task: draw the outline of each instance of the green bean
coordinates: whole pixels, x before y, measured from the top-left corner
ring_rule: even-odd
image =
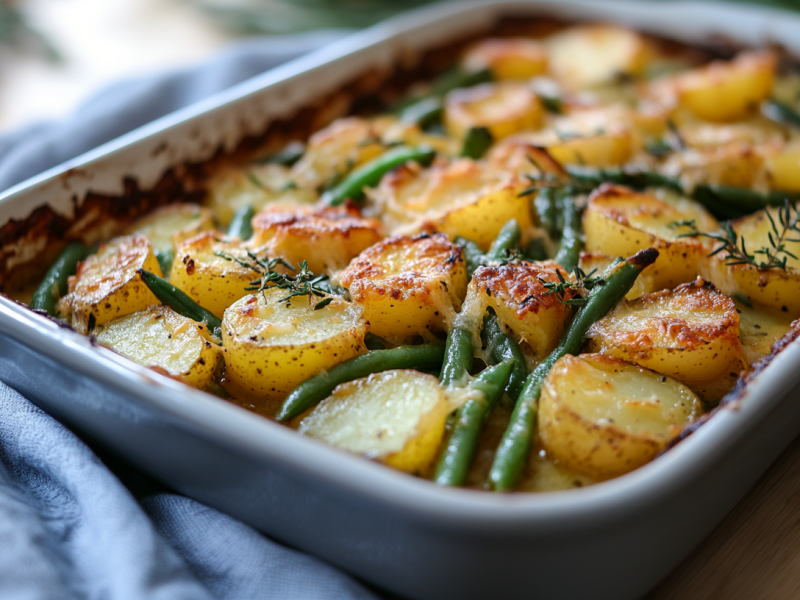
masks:
[[[227,236],[232,237],[237,237],[242,240],[249,240],[253,234],[252,221],[255,211],[251,204],[240,208],[235,212],[228,227]]]
[[[512,401],[516,401],[528,376],[528,370],[524,354],[514,338],[509,335],[503,330],[493,309],[489,308],[484,318],[483,334],[486,339],[486,349],[488,356],[495,364],[508,360],[515,361],[505,390],[508,396]]]
[[[546,245],[544,240],[541,237],[530,240],[523,250],[523,254],[526,259],[530,261],[542,261],[548,259],[548,254]]]
[[[800,113],[789,105],[774,99],[768,99],[761,103],[761,111],[764,116],[773,121],[794,127],[800,128]]]
[[[628,171],[621,169],[599,169],[587,167],[569,166],[564,168],[572,180],[577,183],[594,188],[599,186],[603,183],[612,183],[626,186],[636,189],[644,189],[648,187],[661,187],[683,192],[683,188],[677,179],[650,171]]]
[[[347,199],[358,201],[364,197],[364,188],[376,186],[385,174],[406,163],[412,161],[425,165],[429,165],[435,155],[435,150],[428,147],[419,147],[397,146],[351,172],[339,183],[330,190],[323,194],[322,201],[332,206],[340,205]]]
[[[770,206],[783,206],[787,199],[794,203],[800,200],[800,194],[776,191],[764,193],[754,190],[730,186],[724,186],[701,184],[696,187],[690,196],[702,204],[718,219],[731,219],[747,215]]]
[[[364,343],[366,347],[370,350],[380,350],[385,349],[390,347],[388,342],[382,338],[370,332],[367,332],[364,339]]]
[[[500,261],[507,257],[508,251],[518,249],[521,236],[521,230],[515,219],[510,219],[501,229],[485,257],[487,261]]]
[[[456,237],[454,242],[462,248],[469,278],[472,278],[474,271],[481,266],[485,257],[479,246],[474,242],[462,237]]]
[[[556,114],[562,114],[563,110],[563,103],[562,99],[558,96],[538,93],[538,97],[545,109],[549,112]]]
[[[91,252],[90,248],[79,242],[70,242],[62,251],[46,273],[42,281],[35,291],[30,305],[32,309],[45,311],[50,315],[56,315],[56,302],[68,292],[68,278],[76,272],[78,263],[86,258]]]
[[[473,333],[467,323],[457,322],[450,329],[446,342],[444,359],[440,377],[441,382],[444,387],[458,385],[464,380],[473,361]]]
[[[139,273],[143,281],[151,291],[161,302],[180,314],[199,323],[206,323],[209,330],[217,337],[221,337],[221,320],[212,313],[198,304],[185,293],[162,278],[141,268]]]
[[[161,250],[155,250],[154,254],[164,275],[167,276],[171,271],[175,256],[173,248],[168,248]]]
[[[527,379],[497,450],[489,475],[488,486],[495,491],[509,491],[515,487],[524,469],[531,451],[536,424],[538,401],[545,379],[550,369],[557,360],[567,354],[575,355],[580,352],[586,332],[593,323],[604,316],[631,288],[640,272],[657,259],[658,251],[651,248],[639,252],[625,261],[610,266],[604,274],[605,283],[592,289],[586,303],[578,312],[556,348],[544,361],[537,366]]]
[[[283,150],[255,161],[258,164],[276,164],[289,167],[295,164],[302,157],[305,152],[305,144],[299,141],[295,141],[288,144]]]
[[[558,205],[560,200],[559,195],[556,189],[552,187],[542,187],[534,197],[534,207],[537,214],[539,224],[546,231],[550,238],[556,240],[560,236],[562,227],[559,224],[559,215],[560,209]]]
[[[432,86],[430,93],[422,95],[412,96],[406,97],[394,106],[394,110],[403,114],[412,106],[420,103],[432,98],[442,100],[446,94],[455,89],[471,87],[479,84],[488,82],[492,80],[492,75],[490,69],[485,69],[477,71],[462,71],[457,69],[453,69],[442,74],[436,79]]]
[[[581,227],[581,210],[572,197],[566,197],[563,201],[564,226],[560,243],[555,256],[553,260],[570,273],[578,266],[581,248],[582,248]]]
[[[493,142],[493,136],[487,127],[471,127],[468,131],[463,142],[460,155],[463,157],[474,159],[481,159],[491,146]]]
[[[468,387],[478,392],[478,397],[471,398],[458,408],[450,435],[435,468],[434,481],[439,485],[458,486],[464,485],[470,465],[475,454],[482,426],[503,391],[513,367],[515,361],[511,359],[485,370]]]
[[[439,342],[414,346],[401,346],[391,349],[373,350],[343,362],[304,381],[289,395],[282,405],[276,418],[280,422],[285,422],[301,414],[318,403],[329,395],[337,385],[367,376],[373,373],[394,369],[411,368],[427,370],[437,367],[442,363],[445,346]]]
[[[423,129],[432,125],[440,121],[444,110],[443,101],[440,97],[431,96],[420,100],[406,107],[401,113],[400,118],[403,122],[410,123],[416,123]]]

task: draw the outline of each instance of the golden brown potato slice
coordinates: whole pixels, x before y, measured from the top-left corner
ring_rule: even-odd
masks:
[[[728,185],[749,188],[764,177],[764,158],[747,142],[735,141],[710,147],[696,148],[673,154],[662,167],[664,173],[681,177],[682,182],[688,189],[699,183],[718,185]]]
[[[800,242],[796,241],[800,236],[796,232],[787,231],[781,243],[790,254],[779,253],[774,256],[780,260],[786,259],[786,270],[778,266],[761,269],[751,264],[727,264],[739,258],[728,259],[725,251],[717,254],[707,262],[705,277],[715,282],[722,291],[729,295],[741,294],[752,303],[784,313],[793,319],[800,317],[800,260],[792,256],[800,256]],[[773,207],[730,222],[737,235],[742,237],[736,244],[741,249],[743,239],[745,248],[758,265],[768,261],[767,256],[759,252],[764,248],[774,253],[775,249],[770,241],[770,235],[777,241],[783,228],[780,222],[782,208]],[[796,210],[790,209],[788,222],[796,218]],[[773,221],[778,232],[773,229]]]
[[[97,340],[143,366],[159,369],[171,376],[202,390],[212,384],[216,367],[221,353],[221,348],[210,341],[206,327],[182,316],[165,306],[156,306],[133,314],[118,318],[98,328],[95,334]]]
[[[750,307],[736,301],[737,310],[740,316],[740,338],[747,364],[751,366],[757,361],[770,353],[773,344],[790,331],[793,319],[785,314],[761,307]]]
[[[767,154],[765,162],[770,187],[773,189],[795,192],[800,191],[800,145],[794,143],[787,146],[780,151]]]
[[[688,229],[675,226],[680,221],[693,221],[700,232],[714,231],[719,225],[703,207],[691,200],[681,199],[668,203],[653,196],[634,192],[622,187],[603,185],[591,195],[584,215],[583,226],[586,238],[585,248],[589,252],[597,252],[617,258],[630,256],[642,249],[654,247],[660,252],[657,261],[643,272],[644,276],[650,277],[656,289],[671,289],[682,283],[693,281],[699,273],[700,265],[710,251],[703,239],[678,237]]]
[[[248,289],[258,277],[258,273],[220,255],[247,260],[246,251],[237,240],[224,240],[217,232],[205,232],[176,244],[176,254],[169,280],[174,285],[188,295],[199,304],[220,318],[227,307],[249,293]]]
[[[777,60],[773,52],[743,52],[731,61],[716,61],[687,73],[678,75],[674,83],[679,104],[701,119],[712,121],[731,121],[739,119],[756,112],[761,102],[768,97],[772,89]]]
[[[322,371],[365,351],[363,340],[368,327],[361,307],[336,297],[325,307],[315,311],[315,306],[321,299],[315,296],[307,297],[302,296],[284,300],[290,292],[276,288],[269,288],[262,292],[246,296],[229,307],[223,316],[222,331],[226,367],[225,386],[235,398],[252,403],[260,411],[273,415],[283,399],[301,382]]]
[[[462,66],[469,71],[476,71],[489,68],[496,80],[529,79],[533,77],[547,73],[548,67],[547,53],[543,44],[530,38],[487,38],[475,44],[468,49],[462,60]]]
[[[362,218],[358,209],[351,205],[336,207],[312,207],[271,204],[253,218],[254,235],[248,245],[262,250],[270,257],[281,257],[293,265],[299,265],[301,261],[306,261],[310,269],[317,274],[328,273],[345,268],[352,259],[364,250],[382,239],[382,227],[379,221]]]
[[[637,75],[645,67],[648,53],[647,44],[639,33],[620,26],[598,24],[571,27],[550,37],[545,41],[550,61],[551,72],[567,89],[575,91],[600,84],[611,82],[624,75]]]
[[[138,220],[127,229],[127,234],[140,234],[146,236],[150,241],[155,253],[174,250],[174,242],[183,240],[205,231],[214,229],[214,217],[212,212],[207,208],[191,204],[177,204],[163,207]]]
[[[466,268],[460,247],[450,242],[444,234],[397,237],[380,242],[361,253],[340,275],[340,283],[347,288],[354,303],[363,307],[365,318],[370,324],[370,331],[378,336],[398,341],[408,341],[418,336],[429,337],[431,331],[441,331],[465,296],[467,282]]]
[[[250,206],[255,210],[259,210],[269,203],[275,202],[305,204],[312,204],[318,200],[318,193],[311,187],[299,187],[288,167],[273,163],[259,164],[241,165],[225,167],[214,173],[208,183],[207,203],[223,226],[227,226],[237,210]]]
[[[543,282],[559,282],[558,271],[565,278],[569,278],[569,274],[553,261],[535,262],[519,261],[496,267],[481,267],[476,270],[470,283],[462,312],[470,314],[473,322],[480,323],[487,306],[493,308],[501,322],[505,324],[528,350],[535,360],[541,360],[555,348],[563,333],[566,321],[572,314],[572,309],[553,294],[549,293]],[[574,298],[573,290],[567,289],[564,300]]]
[[[384,220],[397,233],[415,233],[419,231],[442,232],[453,238],[463,236],[475,242],[486,250],[508,220],[515,219],[526,236],[532,225],[530,202],[528,198],[518,196],[525,184],[519,179],[511,179],[505,174],[495,174],[484,169],[480,164],[468,159],[460,159],[448,165],[439,165],[422,171],[414,167],[404,167],[385,177],[373,195],[375,202],[385,208]]]
[[[143,269],[162,276],[161,270],[149,240],[145,237],[137,234],[113,239],[99,248],[98,252],[79,264],[76,274],[69,278],[69,292],[60,302],[60,312],[71,314],[73,328],[82,333],[87,333],[97,326],[122,316],[143,310],[152,305],[160,303],[142,280],[138,270]]]
[[[422,475],[428,471],[439,449],[445,430],[446,417],[453,407],[435,377],[411,370],[393,370],[379,373],[338,386],[333,393],[300,422],[299,432],[320,439],[337,447],[376,460],[403,471]]]
[[[539,402],[538,433],[548,456],[577,471],[598,479],[607,479],[624,474],[650,461],[689,423],[701,413],[701,402],[689,388],[670,378],[617,359],[597,354],[585,354],[578,356],[567,355],[558,360],[548,373]]]
[[[544,117],[544,110],[536,94],[527,86],[521,83],[502,82],[483,84],[469,88],[457,89],[447,94],[445,108],[445,125],[449,134],[458,139],[463,139],[471,127],[487,127],[495,140],[526,130],[535,130],[541,127]]]
[[[738,372],[745,367],[744,353],[739,338],[739,314],[732,300],[718,291],[714,286],[698,278],[695,282],[681,285],[671,291],[665,290],[643,296],[631,302],[625,301],[593,325],[589,331],[588,350],[624,360],[672,377],[694,389],[702,388],[705,384]]]

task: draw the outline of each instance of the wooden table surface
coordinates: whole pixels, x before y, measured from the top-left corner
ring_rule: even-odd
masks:
[[[670,575],[645,600],[787,600],[800,598],[800,437],[798,437],[712,534]]]

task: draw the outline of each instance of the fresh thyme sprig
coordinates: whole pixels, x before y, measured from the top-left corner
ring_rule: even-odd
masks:
[[[306,261],[301,261],[297,269],[281,257],[271,258],[262,258],[248,249],[246,252],[248,261],[224,251],[216,251],[215,255],[226,260],[234,262],[241,266],[257,273],[261,277],[249,283],[251,287],[244,288],[248,291],[256,291],[262,294],[267,287],[275,287],[289,292],[287,296],[281,298],[279,302],[289,302],[293,297],[308,296],[310,300],[315,297],[324,298],[314,305],[314,310],[319,310],[326,307],[333,299],[320,284],[328,279],[328,275],[316,275],[310,270]],[[279,265],[296,272],[295,275],[278,272],[274,270]]]
[[[792,232],[800,234],[800,216],[796,211],[792,217],[792,207],[788,201],[778,210],[778,224],[769,211],[764,211],[770,222],[771,230],[768,234],[769,246],[764,246],[752,252],[748,252],[744,237],[739,235],[733,228],[730,223],[723,223],[721,233],[705,233],[698,230],[694,220],[684,221],[676,221],[669,226],[673,229],[686,227],[692,230],[676,237],[704,237],[719,242],[719,247],[710,253],[708,257],[724,253],[723,258],[727,266],[742,265],[750,265],[760,270],[777,269],[786,271],[789,257],[797,260],[797,256],[787,249],[786,243],[800,243],[800,238],[789,237]],[[759,255],[764,258],[759,260]]]
[[[573,272],[575,277],[575,281],[566,280],[562,275],[560,270],[555,270],[559,280],[558,282],[550,282],[539,278],[539,280],[548,291],[544,292],[548,295],[555,295],[559,301],[563,304],[574,307],[580,307],[586,304],[587,300],[585,294],[598,285],[603,285],[606,281],[601,277],[593,277],[596,269],[587,274],[577,266]],[[568,293],[569,290],[576,292],[578,296],[569,298]]]

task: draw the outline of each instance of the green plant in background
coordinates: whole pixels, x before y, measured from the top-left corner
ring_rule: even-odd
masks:
[[[13,0],[0,0],[0,45],[38,54],[53,62],[62,62],[62,56],[56,47],[39,31],[29,23],[25,15],[19,8],[18,3]]]
[[[360,28],[368,26],[406,10],[430,3],[430,0],[189,0],[219,23],[233,31],[242,34],[272,34],[291,33],[326,28]]]
[[[325,28],[359,28],[368,26],[406,10],[430,3],[436,0],[189,0],[223,26],[239,34],[269,34],[290,33]],[[792,10],[800,10],[800,0],[729,0],[733,2],[765,5]]]

